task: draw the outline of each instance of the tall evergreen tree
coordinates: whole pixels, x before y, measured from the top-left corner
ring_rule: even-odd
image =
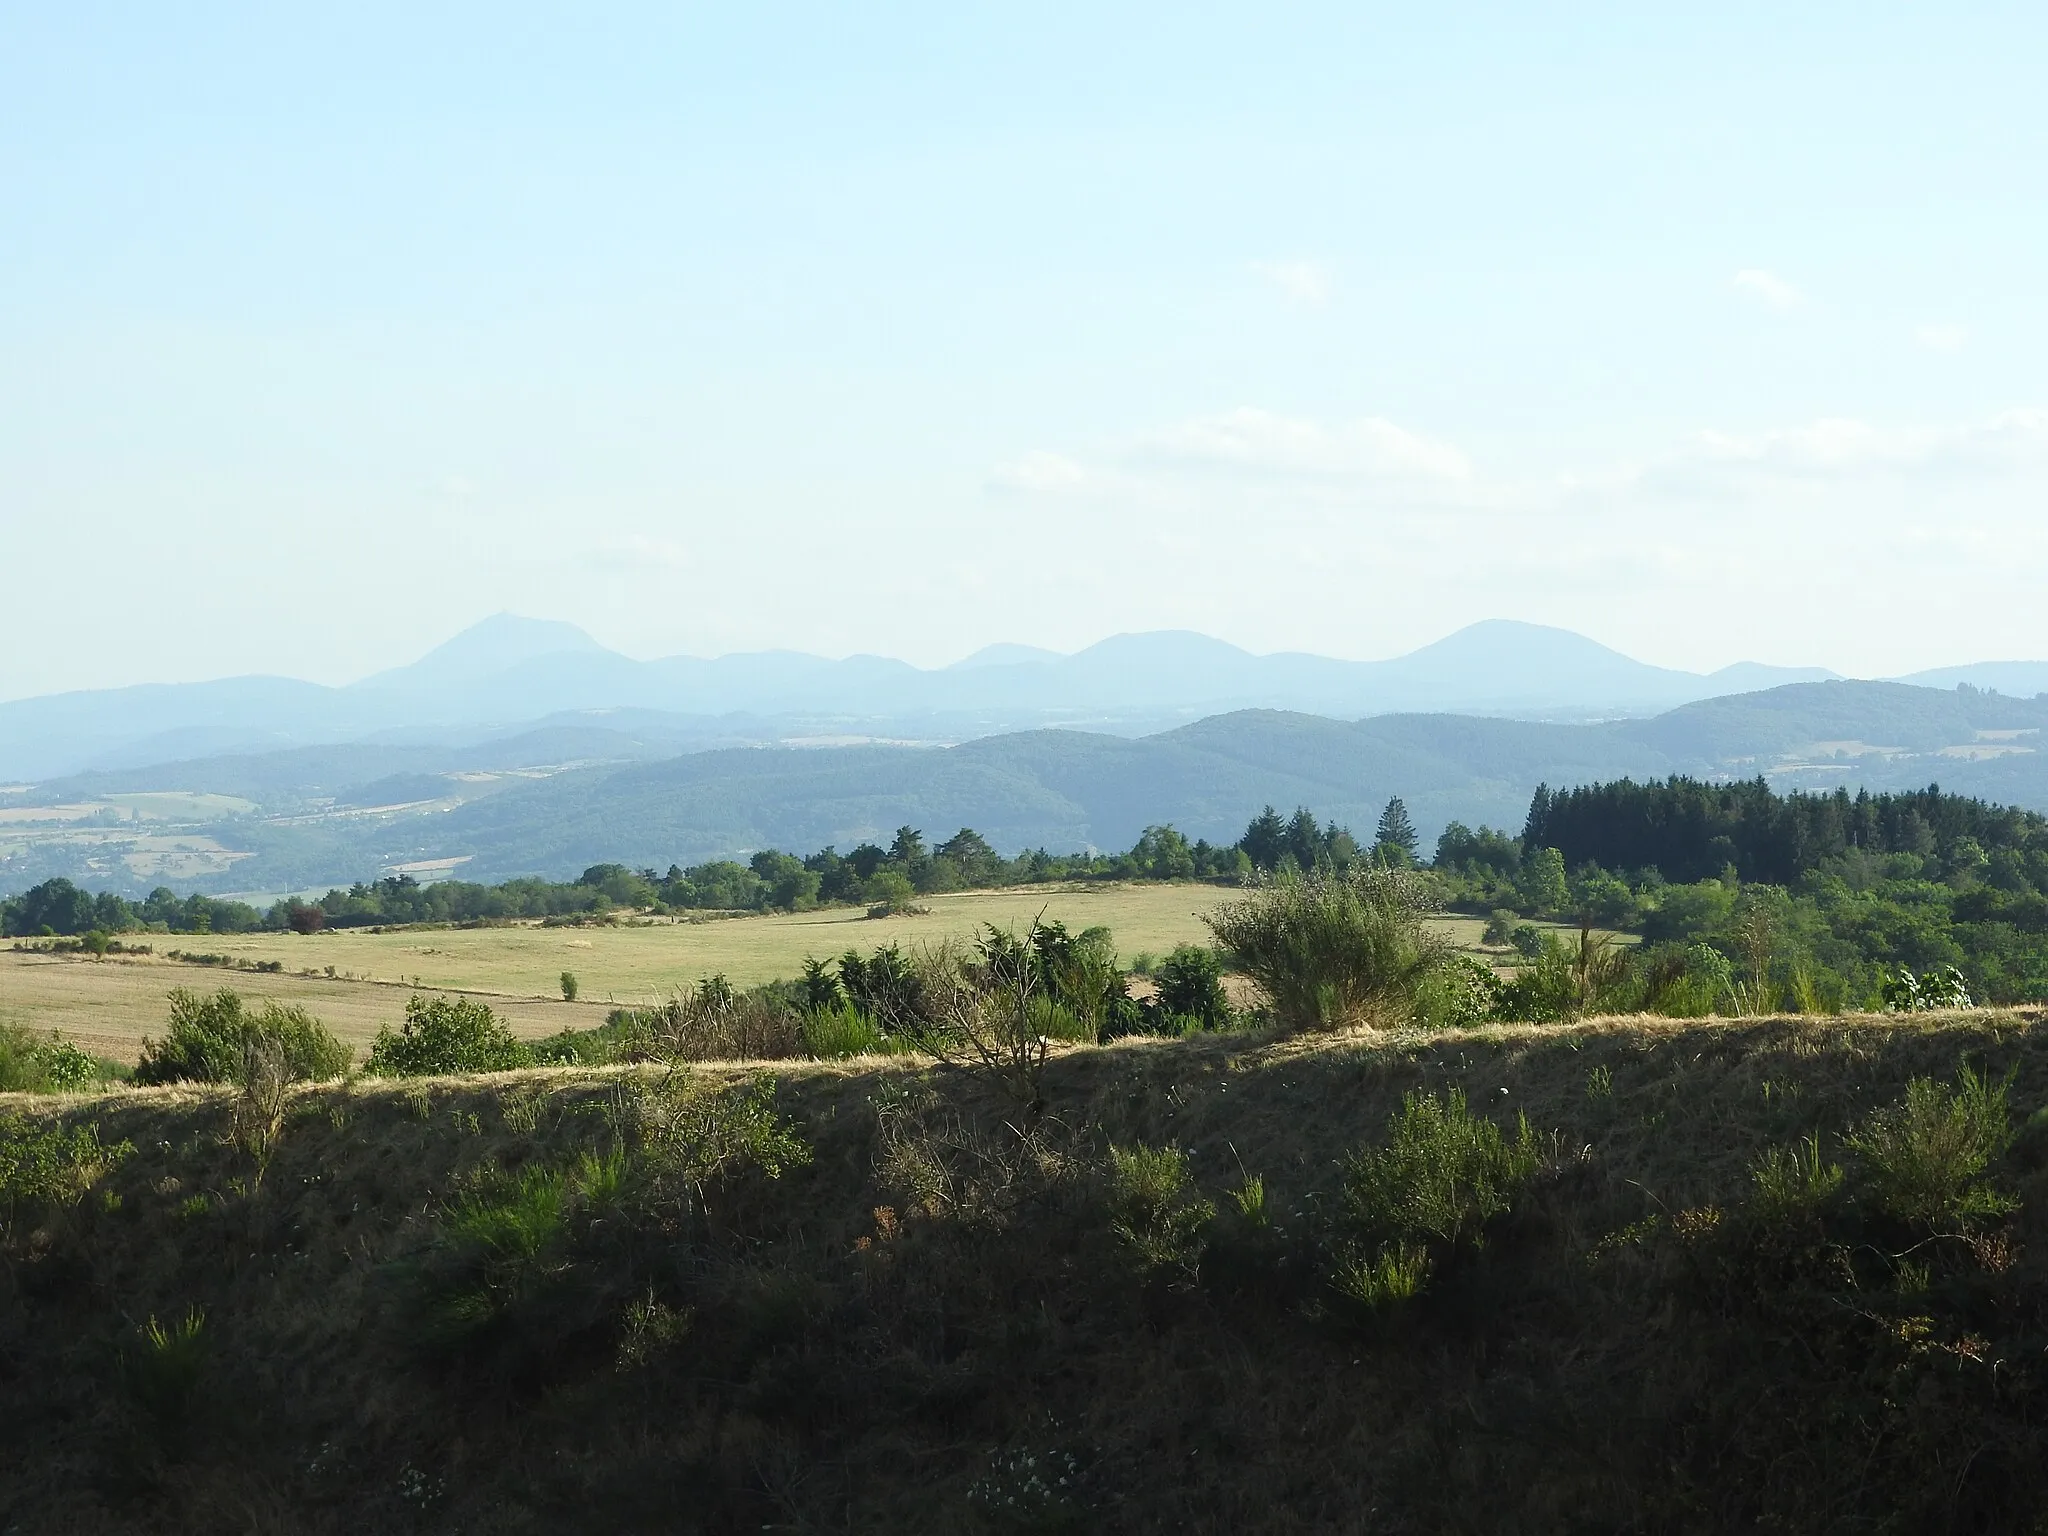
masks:
[[[1402,800],[1397,796],[1389,801],[1378,822],[1374,852],[1381,862],[1411,864],[1415,862],[1419,839],[1417,832]],[[1395,849],[1399,851],[1398,858],[1389,858]]]
[[[1287,826],[1269,803],[1249,824],[1238,845],[1256,868],[1267,871],[1275,870],[1288,847]]]

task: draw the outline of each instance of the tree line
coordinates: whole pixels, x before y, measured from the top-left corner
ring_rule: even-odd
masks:
[[[1042,848],[1005,857],[970,827],[932,845],[918,828],[900,827],[887,846],[866,841],[844,853],[830,846],[805,856],[767,848],[743,862],[723,859],[660,871],[614,863],[592,865],[572,882],[520,878],[489,884],[452,880],[423,883],[404,873],[329,891],[314,899],[290,898],[267,907],[158,889],[137,903],[110,892],[94,894],[59,876],[0,903],[0,936],[25,937],[134,932],[221,933],[598,916],[620,908],[661,915],[684,911],[800,911],[833,904],[900,907],[924,895],[1075,880],[1200,880],[1237,883],[1255,873],[1349,867],[1361,858],[1413,864],[1417,834],[1398,798],[1386,808],[1374,846],[1362,852],[1350,830],[1299,807],[1289,818],[1266,806],[1233,844],[1191,840],[1169,824],[1150,826],[1127,851],[1054,854]]]

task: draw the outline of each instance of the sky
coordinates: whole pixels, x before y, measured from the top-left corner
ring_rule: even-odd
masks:
[[[1656,664],[1706,670],[1744,658],[1879,676],[1967,660],[2048,657],[2048,92],[2048,8],[1955,5],[644,6],[35,6],[0,0],[0,683],[0,697],[263,671],[340,683],[397,664],[499,609],[568,620],[638,657],[784,648],[944,663],[998,640],[1073,650],[1117,631],[1196,628],[1252,649],[1389,657],[1489,616],[1564,625]]]

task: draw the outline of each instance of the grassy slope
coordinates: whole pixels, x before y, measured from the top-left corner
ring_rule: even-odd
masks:
[[[615,1078],[592,1073],[304,1091],[259,1195],[234,1193],[248,1163],[223,1141],[225,1098],[185,1089],[9,1108],[90,1120],[141,1149],[112,1179],[120,1209],[91,1211],[42,1260],[17,1267],[0,1314],[0,1527],[28,1529],[952,1530],[977,1528],[970,1492],[997,1453],[1076,1458],[1076,1528],[1126,1530],[2024,1529],[2044,1490],[2041,1235],[2048,1185],[2026,1137],[2000,1176],[2023,1200],[2007,1250],[1925,1296],[1843,1296],[1792,1270],[1761,1286],[1758,1254],[1736,1241],[1753,1156],[1815,1128],[1838,1131],[1922,1074],[1949,1079],[1962,1056],[2016,1072],[2016,1119],[2048,1101],[2048,1026],[2038,1016],[1980,1013],[1918,1020],[1628,1021],[1315,1044],[1223,1038],[1075,1051],[1053,1063],[1040,1178],[967,1155],[1005,1142],[1006,1106],[975,1081],[935,1073],[920,1144],[952,1172],[956,1201],[919,1199],[879,1143],[874,1101],[918,1080],[904,1065],[779,1068],[778,1102],[817,1150],[809,1169],[737,1186],[719,1200],[721,1237],[691,1249],[691,1332],[651,1365],[623,1370],[602,1327],[509,1375],[426,1367],[409,1346],[392,1265],[417,1251],[468,1173],[485,1164],[557,1163],[602,1137]],[[1097,1170],[1108,1142],[1178,1142],[1216,1198],[1244,1167],[1263,1174],[1285,1227],[1310,1225],[1348,1149],[1379,1141],[1404,1090],[1453,1085],[1486,1110],[1559,1133],[1556,1171],[1485,1250],[1388,1323],[1348,1328],[1306,1319],[1300,1272],[1221,1249],[1199,1285],[1144,1284],[1107,1232]],[[114,1363],[138,1321],[195,1305],[216,1342],[192,1422],[207,1427],[187,1459],[139,1476]],[[1600,1243],[1653,1215],[1695,1236]],[[507,1111],[537,1088],[548,1096],[534,1132],[512,1130]]]

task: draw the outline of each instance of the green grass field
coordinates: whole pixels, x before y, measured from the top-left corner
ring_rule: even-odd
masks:
[[[966,941],[985,923],[1020,930],[1041,914],[1078,930],[1109,927],[1124,963],[1210,938],[1201,916],[1234,894],[1225,887],[1145,883],[965,893],[924,898],[930,915],[869,919],[859,909],[581,928],[546,928],[530,924],[487,928],[157,937],[155,958],[93,960],[0,951],[0,1022],[56,1031],[103,1055],[132,1059],[143,1036],[162,1031],[169,989],[232,987],[254,1001],[274,999],[303,1005],[349,1042],[364,1046],[383,1024],[398,1022],[411,988],[484,994],[522,1037],[599,1024],[610,1005],[659,1001],[715,972],[742,986],[797,975],[808,956],[829,957],[892,943],[911,949],[948,940]],[[200,967],[164,960],[173,948],[283,964],[282,974]],[[1476,918],[1439,920],[1462,946],[1475,946],[1481,925]],[[560,1001],[560,975],[567,969],[579,978],[579,1003]]]

